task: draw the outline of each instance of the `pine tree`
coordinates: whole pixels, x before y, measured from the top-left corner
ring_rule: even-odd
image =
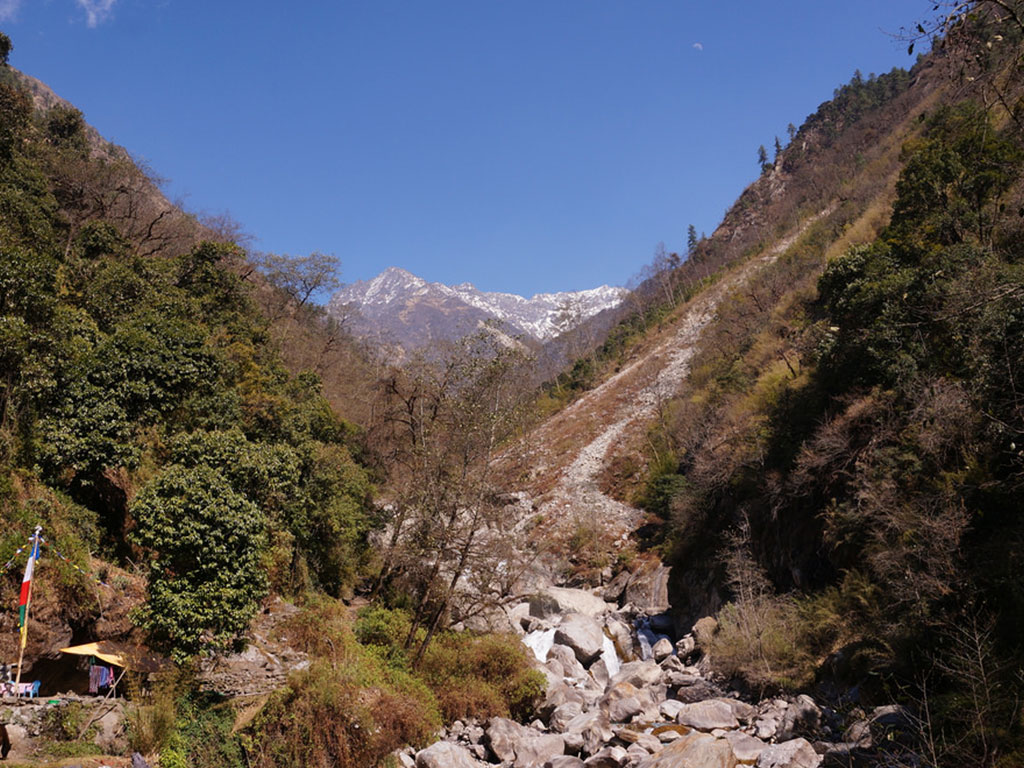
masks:
[[[694,225],[692,223],[688,226],[687,237],[687,252],[690,256],[695,252],[698,242],[697,233]]]

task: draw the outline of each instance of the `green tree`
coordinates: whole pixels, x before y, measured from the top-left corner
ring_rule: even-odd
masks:
[[[695,252],[698,242],[698,237],[694,224],[689,224],[687,232],[687,252],[690,256]]]
[[[141,492],[131,508],[138,525],[133,534],[134,542],[152,552],[147,583],[147,601],[140,613],[141,623],[179,657],[185,657],[205,648],[224,648],[246,629],[266,591],[266,577],[260,561],[265,549],[264,518],[260,509],[234,490],[223,474],[203,464],[189,469],[176,464],[163,472]]]
[[[10,37],[4,33],[0,32],[0,65],[7,66],[10,53],[13,47]]]
[[[765,172],[769,167],[767,156],[767,152],[764,145],[759,145],[758,150],[758,163],[762,171]]]

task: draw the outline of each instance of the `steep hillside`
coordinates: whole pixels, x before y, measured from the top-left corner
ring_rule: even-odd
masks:
[[[529,435],[528,481],[536,540],[545,543],[543,569],[550,578],[582,584],[611,583],[605,594],[623,598],[619,567],[643,572],[661,558],[673,568],[666,595],[679,628],[704,615],[718,615],[717,634],[704,640],[714,668],[754,690],[817,690],[875,705],[899,697],[915,706],[914,735],[938,764],[1012,765],[1019,756],[1019,684],[990,677],[1020,666],[1020,526],[1015,502],[1024,472],[1021,362],[1024,358],[1024,288],[1020,266],[1024,146],[1014,105],[1024,89],[1018,75],[1023,27],[1009,5],[984,3],[980,13],[951,18],[948,43],[909,72],[851,81],[813,115],[685,265],[666,276],[681,302],[668,302],[613,355],[593,355],[586,365],[611,374],[597,386],[577,386],[570,404]]]

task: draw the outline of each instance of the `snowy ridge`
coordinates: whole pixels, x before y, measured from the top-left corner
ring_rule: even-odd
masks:
[[[515,294],[481,291],[468,282],[453,286],[424,280],[403,269],[390,267],[371,280],[355,282],[344,287],[335,294],[328,306],[328,313],[340,314],[344,306],[355,306],[366,322],[386,325],[394,329],[396,316],[410,316],[426,305],[450,317],[461,309],[480,322],[485,317],[496,318],[504,323],[515,333],[521,333],[540,341],[547,341],[574,327],[595,314],[619,305],[626,295],[625,289],[608,286],[579,291],[538,294],[528,299]],[[451,334],[441,331],[443,337]]]

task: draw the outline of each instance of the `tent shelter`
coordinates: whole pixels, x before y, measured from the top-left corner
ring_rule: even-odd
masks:
[[[62,653],[73,655],[89,656],[115,666],[121,667],[122,671],[113,684],[114,687],[128,669],[148,674],[158,672],[165,669],[171,662],[141,646],[107,640],[94,642],[60,649]]]

